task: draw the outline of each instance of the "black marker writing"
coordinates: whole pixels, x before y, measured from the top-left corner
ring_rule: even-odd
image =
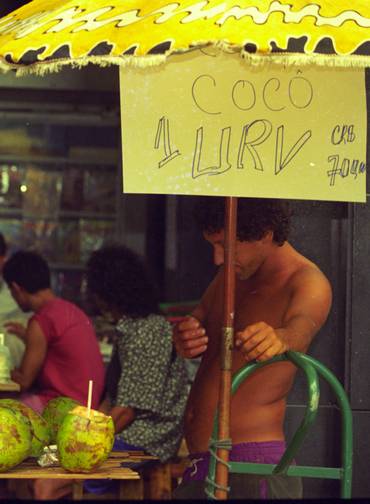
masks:
[[[345,179],[350,174],[356,179],[358,175],[364,173],[366,170],[366,164],[363,162],[361,162],[357,159],[349,160],[351,159],[345,158],[341,159],[339,155],[332,155],[328,157],[328,162],[332,164],[332,168],[326,172],[330,180],[329,182],[330,186],[335,186],[336,176],[340,176]]]
[[[231,131],[231,127],[222,128],[219,150],[219,158],[217,166],[210,166],[202,169],[200,168],[203,144],[203,127],[197,128],[196,137],[196,141],[192,166],[192,177],[196,178],[203,175],[217,175],[228,171],[231,167],[229,160],[229,150]]]
[[[287,84],[283,84],[279,78],[273,77],[267,80],[264,85],[254,84],[249,80],[240,79],[231,84],[230,89],[224,97],[221,92],[222,86],[216,89],[218,84],[216,78],[208,74],[204,74],[195,78],[191,87],[191,94],[193,102],[199,110],[209,115],[218,115],[229,110],[231,105],[242,111],[248,111],[254,108],[257,102],[259,89],[262,89],[260,98],[267,109],[276,112],[284,110],[290,105],[297,109],[303,109],[308,108],[313,100],[314,94],[313,87],[309,80],[300,76],[292,77]],[[206,95],[207,99],[207,107],[202,101]]]
[[[286,108],[285,106],[274,108],[268,103],[269,96],[268,95],[270,92],[271,87],[273,91],[278,91],[280,88],[280,80],[276,78],[270,78],[265,84],[263,90],[263,101],[267,108],[271,110],[272,111],[280,111]]]
[[[259,171],[263,171],[263,166],[260,158],[255,146],[259,145],[265,141],[270,135],[272,130],[272,126],[270,122],[261,118],[260,120],[256,120],[249,124],[243,127],[242,134],[239,146],[237,165],[237,169],[243,169],[244,167],[243,161],[245,149],[247,149],[251,155],[254,163],[254,168]],[[253,136],[253,132],[258,129],[259,124],[263,126],[262,132]]]
[[[313,89],[311,84],[306,78],[302,77],[293,77],[289,83],[289,98],[291,103],[297,108],[302,109],[307,108],[311,104],[313,97]],[[298,103],[297,96],[298,94],[296,90],[300,88],[305,91],[304,93],[305,95],[305,101],[301,103]]]
[[[204,80],[204,79],[211,80],[213,84],[214,87],[216,87],[216,82],[214,78],[212,76],[208,75],[202,75],[195,79],[193,83],[192,88],[192,94],[193,100],[197,107],[202,111],[208,114],[213,115],[217,115],[221,113],[220,111],[211,111],[207,110],[200,105],[197,98],[197,94],[196,87],[198,83],[201,79]]]
[[[237,108],[244,111],[249,110],[255,106],[256,100],[256,93],[253,85],[250,81],[242,80],[238,80],[234,85],[232,89],[232,101]],[[244,107],[240,104],[240,100],[237,95],[237,91],[241,88],[244,92],[247,87],[249,88],[250,98],[251,98],[250,102],[251,102],[249,106],[244,106]],[[249,95],[245,91],[243,95]]]
[[[163,146],[165,157],[159,162],[158,167],[160,168],[170,161],[176,157],[180,155],[180,153],[178,150],[172,151],[171,147],[170,134],[169,120],[163,116],[159,121],[158,124],[154,147],[159,150],[161,139],[163,139]]]
[[[346,144],[347,143],[351,143],[355,141],[356,137],[354,130],[354,125],[347,125],[343,124],[345,125],[337,125],[333,128],[331,136],[331,143],[334,145],[338,145],[342,143]]]
[[[275,175],[281,172],[288,164],[297,154],[302,148],[312,135],[312,132],[309,130],[304,133],[297,141],[290,150],[283,160],[284,128],[282,124],[277,130],[276,140],[275,161]]]

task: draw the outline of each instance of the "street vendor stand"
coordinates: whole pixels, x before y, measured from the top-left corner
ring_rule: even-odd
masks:
[[[72,500],[83,500],[92,494],[84,494],[83,485],[84,481],[93,479],[114,480],[119,483],[116,493],[103,494],[105,499],[133,500],[169,498],[169,489],[165,492],[163,485],[158,487],[158,458],[146,455],[142,452],[111,452],[110,456],[95,472],[85,473],[70,473],[58,465],[47,467],[42,467],[38,464],[36,459],[28,459],[16,467],[6,472],[0,473],[0,479],[8,479],[8,489],[18,498],[31,498],[26,486],[22,486],[23,481],[33,479],[58,479],[73,480]]]
[[[120,500],[143,499],[143,482],[138,472],[134,471],[129,468],[122,468],[120,463],[129,458],[127,453],[121,458],[110,458],[106,461],[95,472],[86,474],[80,473],[69,473],[59,466],[55,467],[40,467],[35,459],[28,459],[14,469],[4,473],[0,473],[0,479],[7,479],[10,492],[16,492],[17,489],[24,480],[35,479],[61,479],[74,480],[73,485],[72,500],[79,500],[83,499],[83,484],[86,479],[99,479],[119,480],[119,491],[117,496]],[[18,493],[16,493],[17,497],[26,498],[28,496],[25,488],[23,496]]]
[[[124,2],[81,2],[77,5],[71,0],[56,3],[49,0],[36,0],[0,21],[0,66],[5,70],[13,69],[20,75],[30,72],[42,73],[59,69],[64,65],[117,64],[121,66],[124,167],[124,192],[221,195],[226,197],[225,293],[224,326],[221,331],[223,344],[219,401],[217,460],[215,472],[216,498],[227,497],[229,428],[231,377],[231,356],[233,344],[234,282],[235,273],[233,262],[237,213],[237,197],[270,197],[343,201],[366,201],[365,181],[366,111],[363,70],[369,63],[369,42],[370,8],[366,0],[356,1],[356,11],[346,1],[313,3],[303,0],[287,1],[239,2],[213,0],[198,2],[190,0],[174,3],[163,0],[149,2],[137,1],[126,7]],[[326,122],[325,100],[317,106],[323,92],[327,100],[336,89],[321,88],[334,66],[344,90],[343,103],[351,96],[351,109],[348,104],[342,110],[341,124],[336,124],[333,109]],[[231,75],[224,68],[234,58],[237,78],[234,82],[221,81],[210,61],[217,57],[226,79]],[[275,154],[259,153],[260,146],[274,137]],[[169,91],[174,82],[177,63],[183,86]],[[271,116],[255,114],[254,106],[263,103]],[[206,127],[216,142],[212,148],[205,148]],[[187,75],[193,69],[191,93],[186,96]],[[253,80],[266,70],[272,72],[254,86]],[[289,106],[293,112],[282,125],[281,118]],[[311,146],[308,158],[301,155],[307,144]],[[243,120],[232,122],[239,112],[246,114]],[[293,71],[285,80],[278,70]],[[156,66],[164,62],[168,59],[168,71]],[[221,57],[208,50],[215,48],[224,52]],[[185,104],[181,114],[175,115],[181,103]],[[342,105],[332,97],[332,107]],[[204,161],[205,153],[211,160],[209,166]],[[166,106],[158,101],[165,94]],[[188,107],[187,99],[192,99],[193,108]],[[267,167],[273,168],[273,173],[267,174]],[[312,115],[305,117],[311,106]],[[180,134],[189,132],[189,139]],[[223,100],[226,89],[228,101]]]

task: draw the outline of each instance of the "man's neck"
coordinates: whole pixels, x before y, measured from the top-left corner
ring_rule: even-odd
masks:
[[[53,292],[50,288],[47,289],[43,289],[31,295],[30,302],[32,311],[36,312],[39,310],[49,302],[57,297],[55,295]]]
[[[248,279],[251,283],[259,286],[260,285],[268,284],[275,276],[283,274],[290,265],[292,258],[296,252],[294,248],[286,241],[281,247],[272,243],[272,247],[271,251],[256,272]]]

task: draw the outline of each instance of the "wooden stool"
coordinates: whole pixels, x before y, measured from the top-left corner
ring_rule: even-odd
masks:
[[[32,499],[33,497],[27,483],[30,479],[68,479],[73,480],[71,500],[140,500],[144,498],[151,500],[170,500],[172,496],[173,483],[182,473],[183,460],[161,464],[155,457],[138,454],[138,452],[112,452],[110,457],[95,473],[83,474],[76,474],[68,473],[60,467],[39,468],[35,459],[29,459],[7,473],[0,473],[0,478],[8,478],[8,487],[19,499]],[[85,492],[83,487],[84,481],[90,479],[106,479],[118,481],[118,487],[116,492],[100,494]],[[135,465],[140,466],[136,469]]]

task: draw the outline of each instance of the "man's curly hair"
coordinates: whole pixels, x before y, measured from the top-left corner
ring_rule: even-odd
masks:
[[[156,289],[143,262],[137,254],[124,246],[116,244],[104,247],[92,253],[87,263],[87,290],[89,294],[95,295],[103,301],[110,307],[120,310],[122,314],[134,318],[146,317],[151,314],[160,312],[159,305],[159,300]]]
[[[273,241],[280,246],[287,240],[289,234],[291,213],[288,202],[282,200],[274,199],[238,198],[237,211],[237,239],[240,241],[256,241],[262,239],[265,234],[269,231],[273,232]],[[200,197],[195,209],[195,218],[201,230],[207,233],[216,233],[224,229],[225,209],[225,198],[221,197]]]

